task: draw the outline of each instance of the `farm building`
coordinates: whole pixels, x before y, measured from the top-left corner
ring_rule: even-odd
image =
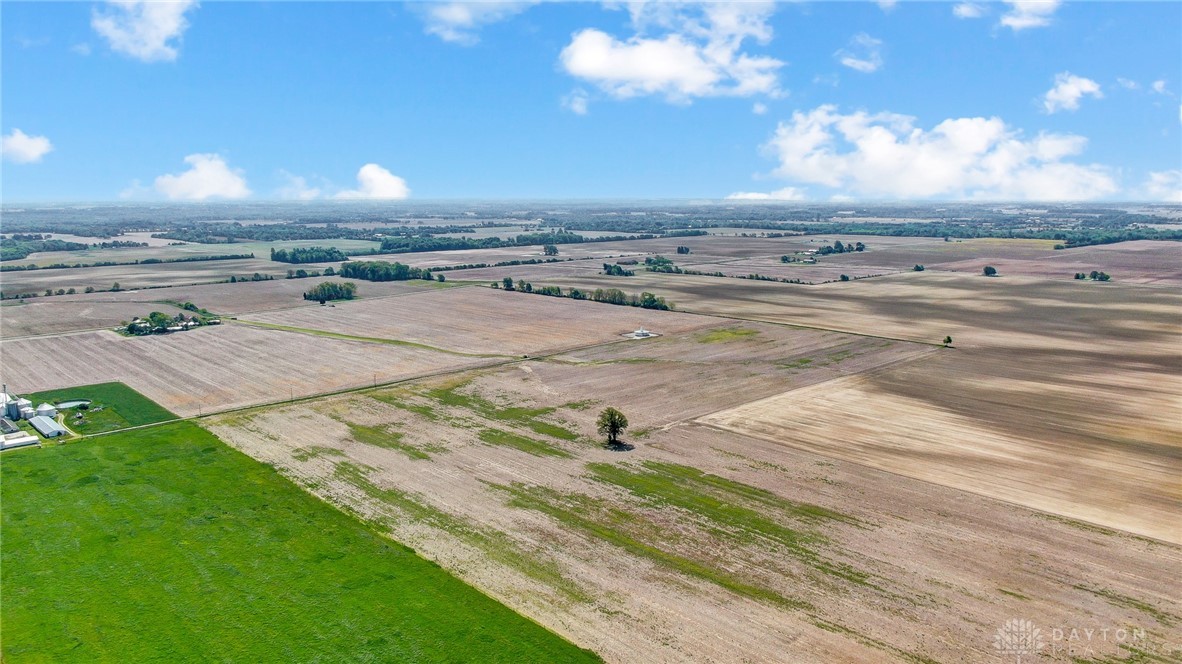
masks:
[[[25,408],[31,408],[32,404],[29,400],[3,393],[3,415],[11,419],[21,419],[21,411]]]
[[[5,417],[6,418],[0,418],[0,434],[8,434],[17,432],[19,429],[14,422]]]
[[[34,436],[22,431],[0,436],[0,450],[4,450],[32,445],[39,445],[39,440]]]
[[[32,426],[44,437],[49,438],[65,435],[66,431],[60,424],[46,416],[34,416],[29,421]]]
[[[43,403],[36,408],[36,415],[51,418],[51,419],[57,416],[57,411],[55,407],[47,403]]]

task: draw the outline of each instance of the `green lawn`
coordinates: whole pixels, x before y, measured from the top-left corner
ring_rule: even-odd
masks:
[[[0,470],[3,589],[3,661],[8,662],[113,661],[340,662],[538,662],[599,661],[596,656],[573,645],[468,586],[435,565],[299,489],[272,469],[236,451],[193,423],[177,422],[66,445],[6,452]]]
[[[75,432],[82,434],[91,434],[177,419],[176,415],[166,410],[123,383],[111,382],[35,393],[24,396],[34,403],[34,407],[44,402],[53,404],[74,399],[88,399],[92,401],[89,409],[84,411],[74,408],[62,410],[66,425]],[[84,416],[82,420],[75,419],[75,414],[82,412]]]

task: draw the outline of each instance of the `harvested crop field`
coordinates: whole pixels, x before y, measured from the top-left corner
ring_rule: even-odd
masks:
[[[279,406],[209,418],[205,424],[229,443],[286,474],[317,495],[350,510],[496,598],[610,661],[986,661],[996,656],[993,635],[1013,615],[1036,616],[1040,626],[1138,626],[1145,632],[1137,647],[1156,653],[1178,641],[1182,613],[1172,572],[1182,560],[1182,548],[1134,537],[775,443],[682,420],[716,403],[736,403],[776,388],[774,376],[788,389],[834,376],[846,361],[851,372],[879,366],[921,366],[930,355],[900,352],[901,343],[822,367],[797,360],[824,354],[838,339],[821,333],[742,324],[582,352],[359,394],[336,396],[306,407]],[[594,416],[607,403],[621,406],[634,418],[627,452],[605,450],[595,439]],[[1109,642],[1097,656],[1117,656],[1120,647]],[[780,352],[803,354],[782,369]],[[845,423],[837,416],[824,423],[838,432]]]
[[[1149,284],[1172,286],[1182,285],[1182,242],[1154,241],[1144,240],[1053,251],[1048,255],[1030,259],[1004,258],[990,262],[985,260],[945,262],[931,266],[939,270],[961,272],[979,273],[985,264],[993,265],[1002,275],[1037,277],[1056,280],[1071,280],[1075,273],[1107,272],[1118,283]]]
[[[41,304],[64,303],[139,303],[141,309],[154,303],[175,302],[191,302],[202,308],[221,315],[236,315],[249,312],[319,305],[302,299],[302,294],[321,282],[343,283],[350,280],[337,277],[318,277],[301,279],[278,279],[255,282],[251,281],[133,290],[109,291],[31,299],[27,302]],[[357,286],[358,299],[427,292],[449,287],[446,283],[431,282],[420,280],[389,282],[369,282],[352,280]]]
[[[420,343],[461,352],[506,354],[510,355],[537,354],[619,339],[621,334],[643,327],[662,333],[671,334],[713,325],[719,321],[707,317],[480,288],[455,288],[437,292],[368,301],[341,303],[331,308],[313,307],[263,313],[244,316],[244,320],[266,324]]]
[[[0,372],[7,383],[29,392],[57,389],[75,385],[121,381],[181,417],[390,381],[451,369],[488,363],[489,359],[445,353],[409,346],[322,337],[236,325],[220,325],[161,336],[123,337],[109,331],[9,340],[0,343]]]
[[[115,327],[137,316],[146,316],[153,311],[159,311],[173,316],[184,311],[174,306],[157,302],[152,303],[120,302],[88,300],[67,300],[68,295],[6,302],[0,307],[0,338],[7,340],[21,337],[62,333]]]
[[[701,418],[705,424],[920,479],[966,490],[1047,512],[1182,545],[1182,528],[1178,521],[1182,505],[1177,478],[1182,477],[1182,442],[1170,404],[1177,402],[1170,393],[1142,386],[1136,398],[1127,398],[1128,390],[1106,390],[1104,404],[1077,397],[1088,377],[1079,376],[1080,386],[1057,387],[1054,383],[1018,385],[1003,379],[979,379],[982,384],[969,386],[943,372],[957,368],[955,359],[936,366],[923,363],[876,374],[851,377],[763,399]],[[1135,423],[1138,407],[1152,412],[1161,408],[1171,415]],[[1032,399],[1040,404],[1036,415],[1028,409]],[[924,379],[927,372],[938,372],[942,379]]]
[[[256,272],[282,279],[290,265],[271,261],[265,258],[129,265],[58,269],[46,269],[4,272],[2,276],[3,290],[6,294],[41,294],[47,289],[53,290],[74,288],[81,293],[87,286],[97,289],[110,289],[115,282],[125,289],[198,284],[251,275]]]

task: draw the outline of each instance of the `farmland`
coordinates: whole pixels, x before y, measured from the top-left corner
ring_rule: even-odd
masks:
[[[238,453],[192,423],[179,423],[107,436],[94,441],[5,454],[3,468],[4,657],[6,661],[309,660],[337,658],[342,651],[363,659],[518,661],[593,661],[597,659],[500,605],[401,546],[371,531],[354,519],[314,499],[265,466]],[[441,656],[440,643],[447,643],[448,657]]]
[[[209,434],[251,457],[231,457],[294,481],[300,499],[354,527],[362,520],[386,564],[401,564],[405,545],[518,614],[609,661],[992,661],[996,630],[1013,617],[1031,617],[1043,628],[1139,629],[1136,642],[1104,643],[1080,661],[1178,659],[1182,633],[1180,592],[1182,435],[1176,412],[1182,397],[1182,326],[1178,243],[1142,240],[1055,250],[1056,239],[775,233],[724,223],[722,213],[706,235],[563,244],[557,262],[444,271],[447,282],[358,282],[360,299],[323,306],[301,300],[309,279],[187,285],[249,260],[4,273],[4,284],[76,272],[79,284],[125,269],[121,291],[32,298],[0,308],[0,373],[15,390],[49,400],[83,393],[79,385],[118,381],[190,422],[147,427],[229,455]],[[20,471],[10,490],[8,461],[50,452],[91,464],[109,461],[94,446],[116,440],[110,462],[129,454],[123,433],[104,433],[139,421],[126,416],[80,432],[105,436],[5,455],[5,497],[41,476],[48,487],[74,486],[58,469]],[[112,322],[190,302],[223,316],[222,326],[130,339],[111,332]],[[490,288],[505,277],[532,285],[656,294],[674,305],[668,312]],[[366,256],[423,268],[543,258],[540,246]],[[340,572],[317,566],[308,575],[328,579],[329,602],[387,607],[406,591],[387,578],[355,591],[342,579],[362,569],[363,555]],[[594,420],[607,405],[621,409],[631,422],[620,447],[606,449]],[[519,217],[489,214],[477,234],[539,230]],[[652,221],[638,214],[614,225],[571,219],[594,233],[619,234]],[[646,272],[643,260],[660,254],[683,268],[725,276]],[[368,645],[347,645],[343,619],[324,628],[329,642],[366,656]],[[887,210],[858,217],[868,223],[913,224],[910,216]],[[405,229],[406,221],[368,220],[361,214],[348,228]],[[543,629],[520,648],[566,648]],[[604,276],[603,265],[624,258],[635,276]],[[94,485],[136,471],[96,466]],[[817,254],[835,243],[864,243],[865,251]],[[463,223],[468,217],[426,217],[414,227]],[[1095,268],[1113,276],[1109,283],[1072,278]],[[166,455],[152,432],[142,461]],[[246,503],[225,506],[226,515],[261,513]],[[10,533],[25,528],[5,513],[5,556]],[[1062,648],[1041,653],[1054,661],[1080,657]],[[255,259],[278,276],[292,266]],[[642,326],[658,336],[636,339],[624,336]],[[300,640],[292,656],[320,651]],[[793,283],[738,278],[756,274]]]

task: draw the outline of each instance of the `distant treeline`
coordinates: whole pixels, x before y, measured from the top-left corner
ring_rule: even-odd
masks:
[[[23,236],[16,235],[11,238],[0,237],[0,261],[22,259],[33,253],[64,251],[75,251],[90,249],[88,244],[51,239],[45,240],[19,240],[14,238]]]
[[[396,262],[392,263],[383,261],[349,261],[342,264],[338,273],[341,277],[358,279],[377,282],[388,281],[400,281],[417,279],[434,280],[431,270],[413,267]]]
[[[529,265],[577,260],[574,258],[547,258],[545,259],[531,259],[503,261],[494,263],[480,263],[433,267],[430,271],[435,272],[459,270],[478,269],[491,267],[512,266]]]
[[[58,263],[44,266],[39,266],[35,264],[23,265],[0,265],[0,272],[15,271],[68,269],[115,266],[138,265],[214,261],[251,259],[255,257],[254,253],[248,254],[232,254],[201,256],[195,256],[166,259],[151,258],[125,262],[103,261],[85,264],[79,263],[71,264]]]
[[[564,297],[577,300],[588,300],[610,304],[658,310],[670,310],[674,307],[664,299],[649,292],[643,292],[639,295],[629,295],[618,289],[597,289],[593,291],[583,291],[573,287],[565,292],[559,286],[540,286],[535,288],[532,283],[520,280],[515,283],[511,277],[505,277],[499,282],[492,282],[491,288],[557,297]]]
[[[272,248],[269,253],[272,261],[296,264],[344,261],[348,259],[345,253],[334,247],[312,247],[308,248],[277,249]]]
[[[351,282],[323,282],[303,294],[303,299],[313,301],[325,302],[335,300],[351,300],[355,298],[357,289],[355,284]]]
[[[510,239],[504,239],[493,237],[478,239],[428,236],[422,237],[390,237],[383,239],[381,249],[383,253],[404,253],[437,251],[486,249],[549,244],[553,245],[655,238],[657,235],[628,235],[596,237],[591,238],[563,230],[554,232],[522,234]]]

